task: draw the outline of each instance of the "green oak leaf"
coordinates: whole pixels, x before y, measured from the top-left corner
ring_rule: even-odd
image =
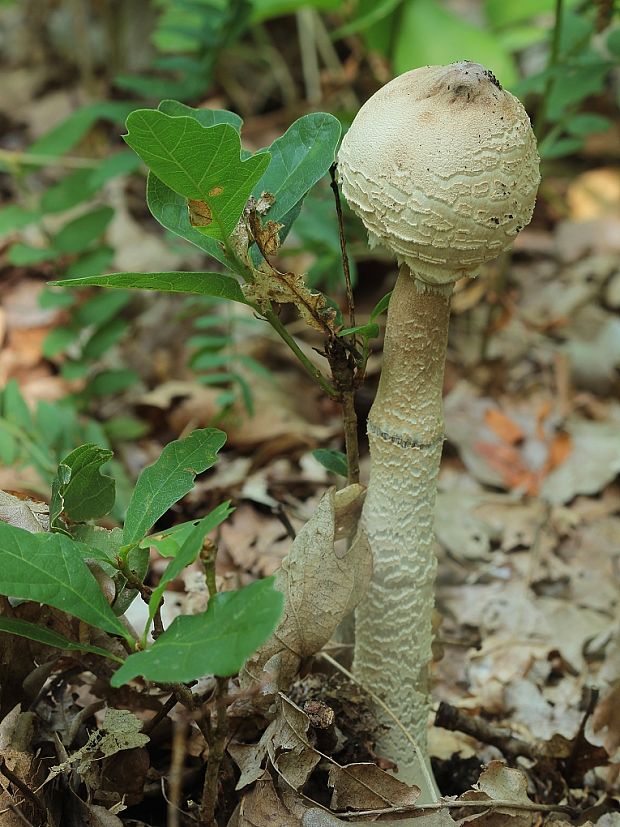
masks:
[[[275,198],[275,202],[267,212],[266,217],[272,220],[281,221],[305,196],[310,189],[326,174],[334,160],[336,150],[341,132],[340,122],[331,114],[319,112],[306,115],[295,121],[281,137],[275,140],[267,150],[271,156],[270,164],[254,190],[254,195],[258,196],[265,191],[271,193]]]
[[[150,168],[154,175],[176,193],[192,201],[202,202],[205,206],[205,217],[201,232],[220,241],[226,240],[234,229],[250,194],[269,164],[270,156],[266,151],[241,161],[241,143],[237,130],[227,123],[205,128],[192,117],[174,117],[160,111],[143,109],[132,112],[128,117],[126,141]]]
[[[49,282],[50,286],[72,287],[97,286],[110,288],[154,290],[169,292],[191,293],[232,300],[244,304],[250,303],[245,297],[238,282],[234,277],[214,272],[179,272],[161,273],[118,273]]]
[[[130,655],[110,680],[113,687],[118,687],[140,674],[148,680],[167,682],[186,682],[207,674],[226,676],[235,674],[251,654],[272,634],[281,616],[284,598],[274,587],[274,578],[270,577],[233,592],[221,592],[211,598],[206,612],[176,617],[168,629],[147,650]]]
[[[88,556],[88,550],[65,535],[58,533],[46,533],[34,534],[19,528],[0,522],[0,594],[43,603],[61,610],[105,631],[131,639],[129,634],[110,608],[97,582],[84,561]]]
[[[128,506],[123,533],[123,540],[125,544],[135,543],[141,540],[161,516],[174,504],[190,491],[194,483],[195,476],[211,467],[216,461],[217,453],[226,441],[226,434],[214,428],[197,429],[183,439],[176,440],[166,445],[158,459],[140,473]]]
[[[96,654],[113,660],[122,663],[122,659],[103,648],[73,641],[54,631],[40,625],[19,619],[6,617],[0,617],[0,632],[16,635],[56,648],[63,650],[78,651]]]
[[[50,524],[55,527],[62,511],[67,517],[75,522],[80,522],[101,517],[109,513],[115,502],[115,482],[111,477],[101,474],[101,467],[112,458],[113,452],[93,444],[85,444],[75,449],[60,462],[57,473],[52,483],[52,494],[50,506]]]

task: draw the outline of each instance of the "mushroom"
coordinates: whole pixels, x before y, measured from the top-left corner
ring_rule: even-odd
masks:
[[[386,729],[377,746],[380,752],[397,763],[400,779],[423,786],[432,778],[416,756],[426,754],[435,569],[433,521],[437,478],[444,438],[442,388],[453,282],[464,276],[476,277],[482,264],[500,254],[531,219],[540,176],[535,137],[523,106],[480,64],[464,61],[445,66],[422,67],[395,78],[369,99],[356,116],[337,156],[342,193],[367,228],[371,247],[378,243],[394,253],[401,267],[389,305],[382,371],[377,394],[368,419],[371,466],[369,484],[361,519],[373,553],[373,581],[357,610],[354,671],[362,684],[384,700],[419,745],[417,755],[403,731],[381,708],[376,711]]]

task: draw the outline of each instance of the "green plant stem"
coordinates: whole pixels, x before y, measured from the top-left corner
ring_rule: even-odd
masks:
[[[207,538],[204,543],[200,554],[200,558],[202,562],[205,574],[205,579],[210,599],[217,594],[216,576],[215,568],[217,553],[217,547],[214,542]]]
[[[329,382],[319,369],[314,366],[310,360],[303,352],[272,309],[263,314],[264,318],[269,322],[279,336],[283,339],[300,361],[308,374],[316,381],[330,398],[338,398],[338,392]]]
[[[116,560],[117,568],[125,578],[128,585],[138,591],[142,599],[148,606],[152,595],[152,589],[144,584],[129,567],[127,560],[118,554]],[[152,635],[153,639],[157,639],[164,631],[161,613],[162,600],[156,610],[153,620],[153,626]],[[144,637],[148,634],[148,628],[145,632]]]
[[[54,155],[36,154],[30,154],[27,152],[13,151],[4,149],[0,149],[0,164],[4,163],[11,167],[30,166],[51,166],[62,167],[70,169],[95,169],[100,165],[100,161],[86,158],[68,157],[62,157]]]
[[[550,96],[553,89],[555,79],[551,73],[546,81],[544,90],[537,109],[534,119],[534,131],[538,141],[540,142],[544,136],[544,128],[546,121],[546,115]],[[562,25],[564,8],[564,0],[555,0],[555,18],[552,45],[547,68],[548,73],[557,66],[559,56]]]

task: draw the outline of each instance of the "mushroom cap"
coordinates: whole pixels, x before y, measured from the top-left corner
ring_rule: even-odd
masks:
[[[466,275],[477,276],[481,264],[499,255],[531,219],[540,177],[536,141],[528,116],[519,100],[501,87],[494,75],[479,64],[464,61],[445,66],[429,66],[409,71],[385,85],[363,105],[344,138],[337,159],[342,192],[367,229],[371,246],[381,244],[393,252],[420,280],[433,285],[446,284]]]

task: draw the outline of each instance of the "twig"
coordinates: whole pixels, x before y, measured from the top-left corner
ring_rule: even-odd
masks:
[[[348,256],[346,248],[346,241],[340,193],[336,178],[337,163],[335,161],[330,167],[330,177],[331,181],[330,186],[334,194],[335,204],[338,222],[339,238],[343,270],[345,281],[346,295],[349,318],[349,327],[354,327],[356,323],[355,316],[354,300]]]
[[[342,411],[345,441],[345,448],[347,460],[347,482],[349,485],[359,483],[360,476],[359,465],[359,445],[358,440],[357,417],[355,409],[355,395],[353,391],[343,393],[342,404]]]
[[[209,827],[215,823],[214,819],[218,796],[218,783],[221,764],[224,756],[229,730],[229,724],[227,712],[227,692],[228,678],[216,677],[217,685],[215,704],[215,711],[216,723],[212,730],[213,736],[209,744],[209,751],[204,780],[199,816],[200,821]]]
[[[47,810],[39,797],[11,770],[7,766],[4,758],[0,756],[0,773],[24,795],[33,805],[40,814],[45,815]]]
[[[484,743],[490,744],[498,748],[505,757],[513,760],[520,756],[528,757],[533,760],[537,759],[536,749],[533,745],[515,737],[509,729],[495,726],[478,716],[468,715],[447,703],[442,701],[436,714],[435,725],[447,730],[461,732],[471,736]]]
[[[578,808],[569,805],[555,804],[539,804],[532,802],[516,802],[508,800],[500,800],[491,799],[478,801],[470,800],[463,801],[457,800],[442,800],[433,804],[423,805],[397,806],[381,809],[358,811],[341,811],[333,814],[347,818],[363,816],[390,814],[404,814],[425,811],[438,811],[444,809],[472,808],[477,809],[509,809],[519,811],[542,812],[562,812],[574,817],[580,814]]]
[[[145,735],[150,735],[159,724],[163,720],[179,701],[176,695],[172,694],[162,706],[153,718],[144,725],[142,730]]]
[[[181,810],[180,805],[183,783],[183,769],[186,752],[186,743],[187,721],[183,718],[174,722],[170,769],[168,774],[169,792],[167,812],[167,821],[168,827],[180,827],[179,815]]]
[[[218,796],[218,783],[221,764],[224,756],[229,730],[229,722],[227,714],[228,686],[228,678],[216,676],[215,705],[215,726],[210,726],[211,736],[208,740],[209,749],[199,812],[199,821],[208,827],[215,824],[215,814]],[[205,572],[205,578],[210,598],[214,598],[217,593],[215,570],[217,551],[217,545],[210,540],[206,540],[200,555]]]
[[[365,686],[350,672],[337,661],[325,652],[318,652],[319,655],[358,686],[362,688],[375,703],[382,708],[385,713],[393,720],[396,725],[403,733],[412,746],[424,775],[429,792],[435,797],[435,801],[439,801],[436,792],[436,785],[429,771],[425,757],[417,742],[400,720],[385,702]],[[438,805],[435,809],[441,809]]]

